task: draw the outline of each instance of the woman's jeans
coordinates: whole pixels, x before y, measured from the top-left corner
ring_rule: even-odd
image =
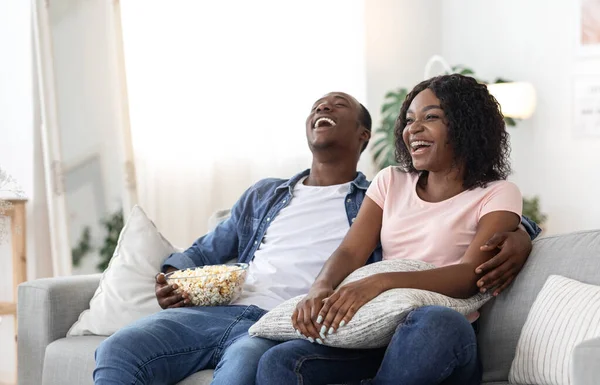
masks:
[[[260,360],[256,383],[262,385],[292,385],[296,384],[309,385],[349,383],[403,385],[479,385],[481,380],[481,368],[478,356],[476,336],[472,326],[463,315],[445,307],[429,306],[412,311],[403,323],[397,328],[388,348],[363,350],[341,349],[312,344],[304,340],[294,340],[277,345],[267,351]]]
[[[120,330],[102,343],[96,351],[96,368],[94,372],[94,380],[97,385],[136,384],[158,384],[162,385],[175,384],[194,373],[206,369],[215,369],[213,384],[242,385],[253,385],[259,360],[263,353],[278,343],[270,340],[249,337],[247,330],[267,312],[255,306],[225,306],[223,307],[195,307],[168,309],[142,319]]]

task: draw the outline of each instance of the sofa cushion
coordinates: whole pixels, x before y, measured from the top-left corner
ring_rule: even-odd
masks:
[[[92,374],[95,366],[94,353],[97,347],[106,337],[98,336],[84,336],[80,337],[75,337],[63,338],[55,341],[46,348],[43,372],[43,378],[42,385],[55,385],[76,384],[80,385],[93,384]]]
[[[520,333],[532,305],[545,282],[550,275],[559,275],[594,285],[600,285],[600,230],[596,230],[543,238],[535,241],[532,252],[525,266],[512,285],[496,299],[485,305],[481,311],[480,330],[478,336],[480,353],[484,371],[483,382],[507,381]]]
[[[161,310],[155,295],[155,275],[160,271],[162,263],[172,253],[180,251],[168,242],[139,206],[135,206],[132,210],[127,222],[122,230],[112,258],[107,269],[103,273],[98,287],[90,303],[89,309],[82,312],[78,320],[67,333],[68,336],[98,335],[109,336],[121,328],[139,319],[157,312]]]
[[[107,337],[97,336],[79,336],[63,338],[55,341],[48,346],[46,350],[43,372],[43,380],[42,385],[56,385],[75,384],[80,385],[93,384],[93,371],[95,367],[94,353],[99,344]],[[213,370],[206,370],[194,374],[176,385],[208,385],[212,380]]]

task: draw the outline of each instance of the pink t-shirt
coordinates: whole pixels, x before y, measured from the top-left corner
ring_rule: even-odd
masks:
[[[381,240],[384,260],[401,258],[425,261],[440,267],[459,263],[475,235],[479,221],[485,214],[495,211],[509,211],[521,216],[522,208],[522,197],[517,185],[507,181],[499,181],[488,183],[486,188],[477,188],[465,191],[444,201],[432,203],[424,201],[417,195],[416,188],[418,173],[406,173],[395,167],[388,167],[377,174],[367,192],[367,196],[383,209]]]

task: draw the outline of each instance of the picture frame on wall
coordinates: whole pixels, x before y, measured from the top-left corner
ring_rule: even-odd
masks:
[[[578,75],[573,78],[573,136],[578,139],[595,138],[600,138],[600,75]]]
[[[576,27],[576,49],[579,56],[587,57],[591,56],[595,57],[600,55],[600,0],[579,0],[575,3],[577,4]]]

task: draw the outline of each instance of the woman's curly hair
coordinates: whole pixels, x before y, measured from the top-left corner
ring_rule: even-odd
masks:
[[[411,172],[419,172],[414,168],[411,155],[402,138],[402,134],[406,124],[406,117],[407,111],[414,98],[425,89],[430,89],[440,101],[441,107],[446,116],[448,131],[448,140],[454,152],[454,163],[464,165],[464,177],[463,186],[467,189],[478,187],[485,187],[487,182],[505,179],[511,172],[509,157],[510,153],[510,147],[509,136],[506,130],[504,119],[497,101],[488,91],[486,86],[477,82],[474,78],[457,74],[452,74],[435,77],[420,83],[409,93],[403,103],[395,126],[396,148],[396,160],[404,171]]]

